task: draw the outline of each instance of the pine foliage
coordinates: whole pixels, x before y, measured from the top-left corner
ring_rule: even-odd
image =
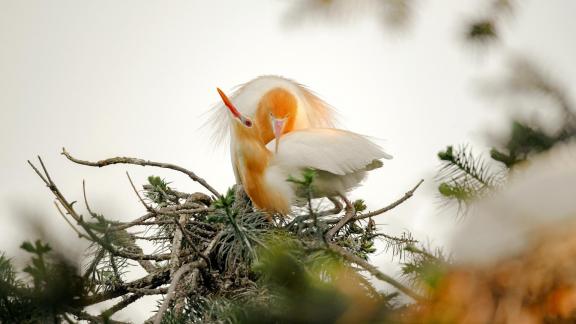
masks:
[[[339,203],[330,208],[313,197],[314,170],[307,170],[300,176],[289,179],[307,199],[305,207],[295,208],[293,215],[286,217],[269,214],[254,208],[241,186],[231,187],[225,194],[209,196],[202,193],[179,192],[169,181],[156,176],[150,176],[140,190],[129,180],[146,213],[128,222],[111,221],[90,206],[84,187],[84,202],[89,217],[80,214],[75,203],[70,203],[50,176],[44,162],[39,158],[40,168],[29,163],[56,198],[58,210],[80,238],[90,242],[81,271],[56,260],[49,246],[39,241],[22,245],[23,249],[33,254],[31,265],[24,269],[31,279],[21,282],[8,259],[0,258],[0,274],[5,313],[0,313],[2,319],[36,320],[105,322],[116,323],[116,313],[148,294],[161,296],[156,313],[148,322],[175,323],[333,322],[361,305],[372,305],[371,310],[352,316],[361,321],[382,321],[396,315],[398,292],[384,293],[377,290],[371,280],[372,276],[390,284],[413,299],[419,295],[409,286],[382,273],[367,261],[376,251],[376,240],[382,240],[389,251],[401,258],[410,245],[419,243],[408,233],[396,236],[381,232],[372,217],[394,208],[410,197],[419,184],[406,196],[381,211],[369,212],[363,200],[356,200],[343,210]],[[76,159],[64,150],[66,158],[77,163],[99,167],[118,163],[163,166],[167,164],[123,157],[91,162]],[[90,314],[85,310],[90,306],[114,300],[114,304],[98,314]],[[38,300],[55,289],[59,296],[49,295],[54,303],[44,308]],[[147,272],[144,277],[132,281],[128,275],[137,266]],[[172,165],[168,166],[192,176],[195,181],[200,181],[192,172]],[[20,293],[24,288],[35,293],[33,300]],[[147,253],[140,244],[146,240],[154,249]],[[59,284],[64,276],[68,283]]]

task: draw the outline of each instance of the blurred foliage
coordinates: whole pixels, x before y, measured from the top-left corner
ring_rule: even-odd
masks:
[[[538,107],[545,113],[557,114],[562,117],[553,130],[541,119],[527,121],[513,120],[507,136],[493,142],[493,146],[490,150],[490,160],[486,160],[481,156],[474,155],[469,147],[465,145],[456,149],[452,146],[448,146],[446,150],[439,152],[438,157],[442,164],[436,178],[439,184],[438,190],[442,198],[448,203],[457,203],[461,215],[466,213],[467,207],[471,202],[492,192],[505,184],[508,175],[512,169],[528,160],[532,157],[551,149],[556,145],[568,142],[576,138],[576,113],[571,103],[560,86],[531,63],[525,60],[516,60],[513,75],[507,77],[499,92],[510,95],[520,94],[523,98],[536,97],[544,95],[552,99],[550,105]]]
[[[465,145],[455,149],[453,146],[448,146],[445,150],[438,153],[442,166],[436,177],[439,183],[438,190],[442,197],[448,201],[456,203],[460,214],[465,214],[472,200],[481,197],[497,187],[501,184],[503,176],[501,170],[495,171],[480,157],[474,155],[469,147]]]
[[[32,255],[30,263],[22,270],[28,274],[28,278],[22,278],[13,267],[10,259],[6,258],[4,254],[0,255],[0,323],[54,323],[63,321],[70,309],[76,307],[81,297],[85,295],[84,280],[78,275],[76,267],[63,258],[52,254],[50,246],[38,240],[34,242],[24,242],[20,247]]]
[[[370,17],[381,23],[385,26],[389,28],[399,29],[407,26],[411,19],[415,0],[366,0],[360,1],[338,0],[299,0],[292,3],[286,15],[285,20],[291,25],[301,25],[308,22],[316,22],[320,21],[329,23],[340,24],[355,20],[361,20]]]
[[[571,223],[561,229],[554,228],[534,234],[532,243],[521,253],[495,263],[484,264],[473,267],[469,266],[454,266],[447,270],[438,278],[434,279],[434,289],[428,300],[411,309],[406,318],[408,322],[419,323],[574,323],[576,319],[576,280],[574,276],[576,269],[576,227]]]
[[[467,39],[477,41],[489,41],[497,38],[497,32],[496,27],[493,21],[487,20],[481,20],[476,22],[472,22],[468,28]]]

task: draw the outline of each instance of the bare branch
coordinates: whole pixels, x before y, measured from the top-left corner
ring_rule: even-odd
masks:
[[[126,170],[126,174],[127,176],[131,186],[137,196],[139,200],[145,208],[146,210],[150,212],[154,212],[154,209],[146,203],[140,195],[133,182],[128,172]]]
[[[135,220],[128,223],[124,223],[114,224],[112,228],[112,230],[122,230],[127,229],[131,227],[140,225],[147,220],[157,215],[154,213],[148,213],[143,216],[136,219]]]
[[[127,290],[130,292],[139,294],[144,295],[152,295],[165,294],[168,292],[168,288],[158,288],[154,289],[146,288],[128,288]]]
[[[404,196],[391,204],[378,210],[358,215],[354,217],[354,220],[359,220],[379,215],[384,213],[392,209],[393,209],[407,200],[412,197],[414,193],[424,181],[422,178],[416,185],[416,186],[404,194]]]
[[[97,216],[95,215],[97,214],[92,211],[88,202],[86,191],[86,187],[85,180],[82,181],[83,196],[86,208],[90,214],[94,217]]]
[[[175,295],[175,291],[179,281],[184,274],[193,269],[200,266],[200,264],[197,260],[197,262],[188,263],[179,268],[174,274],[167,293],[163,302],[160,308],[155,316],[154,324],[160,324],[164,315],[170,304]]]
[[[33,163],[32,164],[30,160],[27,160],[27,162],[36,173],[42,180],[47,186],[49,186],[49,182],[48,181],[39,171]]]
[[[170,259],[171,269],[171,276],[174,276],[174,274],[177,270],[179,266],[179,258],[180,250],[182,242],[182,226],[186,220],[186,215],[180,215],[179,219],[178,219],[171,246],[172,251],[172,255]]]
[[[138,293],[136,293],[124,298],[120,301],[111,307],[101,313],[100,317],[106,322],[110,319],[108,318],[111,316],[115,313],[123,309],[142,297],[145,295]]]
[[[75,163],[88,166],[97,167],[102,167],[117,164],[128,164],[144,166],[151,166],[175,170],[184,173],[192,180],[199,183],[217,197],[220,198],[221,194],[211,186],[202,178],[198,177],[195,173],[184,168],[170,163],[163,163],[128,157],[116,157],[98,161],[97,162],[93,162],[77,159],[73,157],[63,147],[62,153],[66,158]]]
[[[54,204],[59,213],[70,226],[73,230],[73,231],[77,233],[80,238],[84,238],[88,240],[90,240],[90,238],[84,234],[81,233],[68,219],[64,213],[60,208],[56,199],[54,202]]]
[[[87,306],[99,303],[108,300],[119,297],[128,293],[130,289],[148,288],[151,289],[166,284],[169,278],[169,272],[167,268],[139,279],[118,286],[111,290],[85,297],[79,301],[82,306]]]
[[[176,223],[180,230],[183,235],[183,238],[187,240],[190,246],[198,256],[202,257],[206,262],[207,264],[211,266],[209,258],[202,253],[199,252],[199,251],[194,244],[193,240],[190,239],[190,237],[196,237],[204,241],[209,241],[204,238],[187,230],[182,223],[183,222],[176,222]]]
[[[200,271],[199,268],[194,268],[190,274],[183,280],[179,284],[176,294],[175,299],[176,299],[174,309],[175,314],[180,314],[184,308],[185,301],[185,297],[190,293],[188,292],[194,291],[198,285]]]

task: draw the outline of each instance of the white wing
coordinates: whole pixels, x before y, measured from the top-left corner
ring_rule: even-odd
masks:
[[[333,127],[335,120],[335,113],[332,107],[323,101],[310,90],[304,86],[292,80],[283,77],[270,75],[268,76],[261,76],[235,88],[233,93],[229,97],[232,102],[239,110],[243,114],[250,117],[254,116],[259,102],[262,96],[268,91],[279,87],[287,90],[294,94],[298,102],[298,107],[299,111],[295,126],[295,129],[308,128],[308,127],[321,128]],[[223,142],[229,137],[231,117],[222,102],[218,102],[211,109],[209,118],[204,126],[207,127],[213,131],[212,138],[216,145]]]
[[[343,130],[328,128],[314,129],[310,128],[291,132],[282,136],[278,151],[275,155],[271,163],[287,169],[310,168],[327,171],[339,175],[346,175],[365,168],[375,160],[386,159],[391,159],[392,156],[384,152],[381,147],[361,135]],[[274,151],[274,140],[266,145],[269,150]]]

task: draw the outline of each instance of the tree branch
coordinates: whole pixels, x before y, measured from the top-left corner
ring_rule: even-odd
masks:
[[[169,278],[169,269],[164,269],[160,271],[147,276],[119,286],[112,290],[88,296],[80,300],[80,305],[87,306],[99,303],[111,299],[119,297],[128,293],[134,289],[147,288],[152,289],[167,283]]]
[[[127,157],[116,157],[98,161],[97,162],[93,162],[77,159],[72,156],[63,148],[61,154],[71,161],[78,164],[95,167],[103,167],[116,164],[128,164],[144,166],[151,166],[175,170],[185,174],[194,181],[199,183],[217,197],[220,198],[221,194],[211,186],[202,178],[198,177],[195,173],[182,167],[173,164],[157,162],[142,159]]]
[[[154,319],[154,324],[160,324],[164,315],[170,304],[175,295],[175,291],[179,281],[184,274],[191,270],[200,266],[200,261],[195,261],[197,262],[188,263],[179,268],[174,274],[167,293],[163,302]]]
[[[422,178],[416,185],[416,186],[404,194],[404,196],[399,199],[395,201],[389,205],[377,210],[370,212],[358,215],[353,218],[355,220],[359,220],[364,219],[382,214],[388,211],[393,209],[407,200],[413,196],[415,191],[417,190],[424,181]],[[333,222],[332,220],[328,222]]]

